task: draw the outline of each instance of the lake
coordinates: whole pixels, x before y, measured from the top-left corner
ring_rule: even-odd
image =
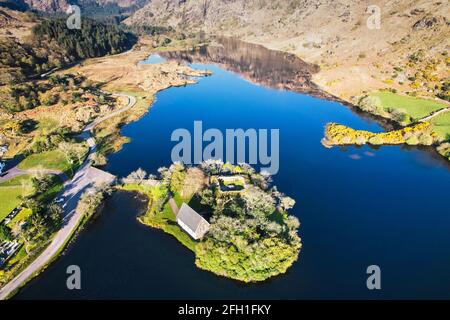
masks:
[[[197,299],[229,298],[234,299],[275,299],[450,298],[450,227],[449,196],[450,171],[448,166],[433,153],[409,147],[389,146],[373,149],[366,146],[325,149],[320,142],[327,122],[336,122],[360,129],[382,131],[380,124],[327,96],[310,82],[309,72],[314,72],[314,68],[285,55],[279,59],[279,53],[257,51],[263,49],[241,43],[217,49],[204,48],[199,52],[161,53],[161,57],[188,61],[195,68],[212,70],[213,75],[199,80],[195,85],[170,89],[160,92],[149,113],[139,120],[123,127],[122,134],[132,139],[121,151],[110,156],[106,170],[121,177],[140,167],[154,174],[159,167],[170,165],[171,150],[175,143],[170,141],[171,132],[178,128],[193,129],[193,122],[201,119],[204,128],[280,129],[280,169],[273,179],[279,190],[298,201],[291,212],[302,222],[299,231],[303,244],[299,259],[286,274],[258,284],[245,284],[219,277],[196,268],[193,254],[169,235],[139,224],[135,217],[145,211],[145,200],[133,193],[117,192],[106,203],[99,217],[86,228],[64,254],[41,275],[29,283],[15,298],[20,299]],[[69,291],[66,287],[66,267],[79,264],[82,274],[82,290]],[[377,264],[381,269],[381,290],[368,290],[366,286],[366,268]],[[287,69],[283,59],[287,59],[293,63]],[[299,72],[292,73],[292,68],[302,68]]]

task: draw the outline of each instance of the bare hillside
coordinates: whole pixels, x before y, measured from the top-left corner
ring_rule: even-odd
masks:
[[[121,8],[135,8],[133,9],[142,8],[149,0],[16,0],[24,3],[31,9],[48,13],[64,12],[68,9],[69,4],[78,5],[83,8],[91,6],[97,7],[97,10],[101,10],[103,6],[110,5],[116,5]]]
[[[262,0],[154,0],[138,11],[125,22],[131,24],[170,25],[181,30],[202,30],[207,33],[233,36],[271,48],[294,53],[306,61],[320,65],[322,71],[313,79],[326,90],[345,99],[362,92],[388,87],[406,91],[414,90],[423,95],[435,95],[436,86],[441,86],[448,74],[448,60],[450,25],[450,6],[447,1],[405,0],[358,1],[354,0],[276,0],[272,1]],[[379,7],[380,13],[380,30],[374,23],[375,14]],[[411,55],[417,55],[420,59],[411,59]],[[376,5],[375,9],[368,5]]]

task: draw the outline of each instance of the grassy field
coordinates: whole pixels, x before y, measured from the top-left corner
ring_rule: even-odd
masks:
[[[34,192],[31,181],[33,175],[23,175],[11,179],[7,181],[0,183],[0,221],[4,219],[13,209],[20,205],[22,201],[21,197],[32,195]],[[51,188],[41,195],[39,196],[39,200],[47,203],[53,200],[57,193],[62,189],[63,185],[62,181],[60,180],[58,176],[53,176],[53,184]],[[24,219],[31,213],[23,210],[12,220]]]
[[[431,119],[431,123],[432,123],[434,127],[434,131],[443,139],[446,140],[450,140],[450,112],[445,112]]]
[[[71,165],[68,161],[66,157],[63,152],[57,149],[40,153],[32,154],[25,158],[18,166],[19,169],[28,170],[36,170],[40,169],[55,170],[62,171],[71,176],[79,165],[84,161],[88,153],[89,149],[87,145],[83,142],[84,143],[74,144],[73,147],[76,148],[73,152],[77,152],[79,154],[79,158]],[[79,160],[81,163],[78,163]]]
[[[33,154],[24,159],[19,165],[19,169],[27,170],[32,169],[39,169],[41,168],[51,170],[56,170],[65,171],[70,170],[71,166],[67,161],[66,158],[62,152],[58,150],[54,150],[41,153]]]
[[[20,197],[23,196],[23,191],[21,187],[9,187],[7,188],[0,188],[0,221],[1,221],[15,208],[21,203],[21,201]]]
[[[31,176],[27,175],[14,178],[0,184],[0,222],[15,208],[22,202],[21,197],[26,196],[32,194],[33,190],[30,183],[27,187],[26,184],[22,184],[31,179]]]
[[[380,91],[369,94],[370,96],[379,98],[382,106],[386,109],[402,109],[406,111],[412,118],[417,119],[424,117],[428,115],[432,112],[440,109],[446,107],[446,105],[437,101],[430,100],[426,99],[400,95],[391,92],[385,91]]]

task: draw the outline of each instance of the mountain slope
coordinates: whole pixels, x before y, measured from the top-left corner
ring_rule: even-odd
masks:
[[[69,5],[70,4],[68,0],[24,0],[27,5],[32,9],[40,11],[49,12],[55,12],[66,11]]]
[[[418,83],[407,79],[413,77],[418,69],[427,69],[431,63],[434,75],[421,77],[419,84],[424,94],[440,85],[448,75],[445,52],[449,50],[448,37],[450,30],[450,7],[447,2],[420,0],[395,1],[389,0],[374,1],[369,4],[377,4],[381,11],[381,29],[368,29],[367,21],[371,14],[367,13],[369,3],[353,0],[200,0],[153,0],[127,20],[127,24],[148,24],[165,26],[169,25],[184,30],[202,30],[208,33],[235,36],[250,42],[262,44],[267,47],[297,54],[307,62],[319,64],[322,70],[314,79],[327,91],[349,100],[351,96],[367,91],[388,87],[404,91],[417,90]],[[425,53],[418,65],[408,66],[411,55],[420,51]],[[433,59],[439,60],[434,64]]]
[[[68,30],[65,19],[41,19],[29,12],[21,12],[4,8],[0,12],[0,70],[0,86],[18,84],[55,68],[59,68],[83,59],[118,53],[128,50],[134,45],[137,39],[134,35],[123,30],[119,26],[100,23],[90,19],[84,19],[81,30]]]
[[[131,12],[143,7],[149,0],[70,0],[17,0],[20,1],[25,2],[29,9],[31,9],[47,13],[65,12],[70,4],[77,5],[81,7],[82,9],[87,8],[91,9],[94,8],[99,11],[103,10],[105,6],[113,7],[117,7],[117,9],[125,8],[130,10]]]

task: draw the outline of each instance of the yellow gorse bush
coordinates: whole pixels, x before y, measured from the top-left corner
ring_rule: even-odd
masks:
[[[384,144],[393,145],[406,143],[407,138],[413,135],[418,136],[425,134],[426,135],[430,135],[433,139],[437,136],[431,132],[431,124],[428,122],[423,122],[400,129],[387,132],[375,133],[364,130],[356,130],[346,126],[335,123],[330,123],[326,125],[325,133],[326,143],[330,145],[339,145],[362,144],[366,143],[379,145]]]

